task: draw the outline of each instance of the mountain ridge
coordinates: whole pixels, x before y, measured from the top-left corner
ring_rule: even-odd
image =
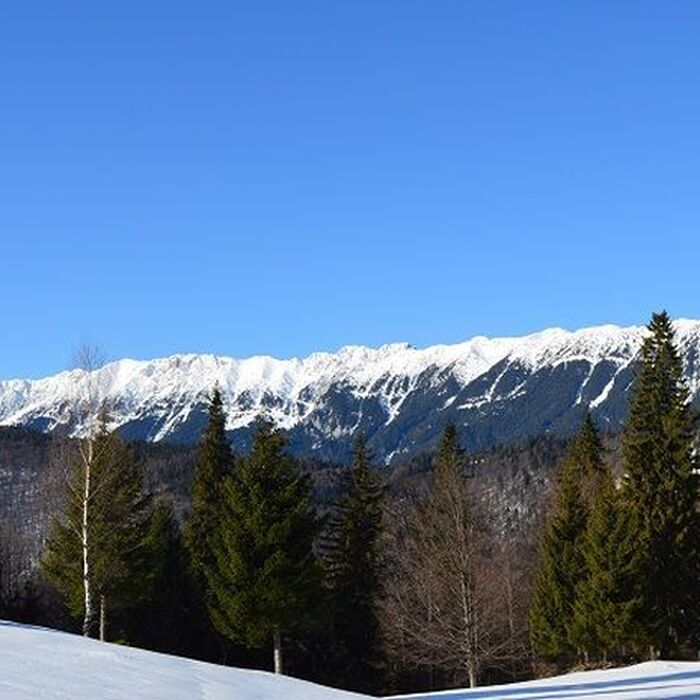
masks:
[[[0,380],[0,425],[22,425],[46,431],[60,430],[78,436],[84,428],[74,407],[86,396],[88,387],[108,405],[113,425],[130,438],[152,441],[195,442],[206,418],[206,397],[216,384],[221,388],[228,415],[227,428],[237,449],[246,449],[254,420],[263,414],[289,433],[291,452],[316,452],[322,459],[346,459],[356,430],[363,430],[380,461],[404,460],[431,447],[442,426],[450,419],[460,427],[468,449],[480,449],[549,432],[564,435],[572,431],[583,412],[590,409],[604,428],[617,429],[625,416],[626,398],[633,378],[635,358],[646,331],[642,326],[621,327],[609,324],[570,331],[555,327],[520,337],[492,338],[478,335],[461,343],[416,348],[407,343],[393,343],[374,348],[350,344],[334,352],[315,352],[304,358],[279,359],[266,355],[241,359],[209,354],[178,354],[152,360],[119,359],[91,372],[75,369],[40,379]],[[680,319],[674,322],[678,343],[684,353],[689,387],[694,400],[700,393],[700,320]]]

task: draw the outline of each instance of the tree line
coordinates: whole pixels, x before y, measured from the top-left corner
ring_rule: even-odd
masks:
[[[207,425],[200,439],[190,507],[184,522],[179,522],[168,499],[146,493],[136,451],[109,428],[108,413],[87,401],[94,418],[86,435],[62,445],[62,501],[45,544],[40,567],[51,588],[40,595],[58,595],[83,634],[218,662],[262,666],[361,691],[378,692],[513,680],[551,669],[661,657],[694,656],[700,644],[698,473],[688,394],[670,320],[665,313],[654,315],[642,351],[619,465],[606,452],[591,415],[586,415],[563,463],[543,527],[508,529],[485,496],[480,466],[467,456],[454,425],[446,425],[427,477],[410,488],[389,488],[362,435],[358,435],[341,496],[323,513],[313,501],[309,474],[285,452],[285,434],[261,419],[248,454],[233,454],[226,433],[226,414],[220,390],[211,392]],[[32,594],[25,592],[23,618],[32,621]]]
[[[640,365],[632,395],[629,416],[622,438],[622,464],[617,472],[605,465],[600,439],[591,417],[587,416],[562,468],[555,503],[542,538],[540,568],[536,579],[530,621],[533,648],[542,658],[563,666],[578,660],[587,663],[696,656],[700,640],[700,547],[699,472],[688,390],[683,378],[683,358],[674,343],[672,323],[666,313],[654,314],[641,352]]]

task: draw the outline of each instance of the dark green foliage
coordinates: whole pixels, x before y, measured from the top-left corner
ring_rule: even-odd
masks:
[[[445,428],[442,434],[434,462],[434,466],[436,478],[439,481],[444,474],[462,473],[464,464],[464,451],[460,445],[459,438],[456,427],[453,423],[449,423]]]
[[[147,555],[144,546],[144,534],[150,511],[150,498],[143,493],[140,472],[130,447],[124,444],[114,432],[103,437],[111,443],[106,451],[110,461],[95,497],[95,533],[102,546],[96,557],[93,568],[98,596],[107,598],[111,610],[123,605],[130,605],[138,593],[139,580]]]
[[[631,583],[631,563],[634,555],[632,535],[634,514],[621,499],[611,472],[605,472],[601,477],[598,493],[591,511],[583,544],[583,551],[586,574],[577,587],[570,635],[572,642],[587,655],[605,659],[616,655],[621,658],[623,649],[635,638],[632,620],[639,602],[630,597]]]
[[[576,587],[586,575],[586,564],[583,553],[583,537],[587,524],[590,494],[596,492],[603,472],[600,440],[590,417],[586,415],[580,432],[574,440],[562,467],[554,507],[542,537],[540,551],[541,560],[536,579],[529,621],[532,644],[536,652],[547,658],[558,659],[571,655],[576,649],[572,641],[573,613]]]
[[[193,638],[198,620],[194,619],[195,594],[189,572],[187,553],[169,501],[160,500],[153,510],[144,540],[145,566],[140,599],[129,625],[133,631],[129,638],[136,645],[144,648],[178,654],[192,653],[194,645]]]
[[[568,629],[572,618],[572,607],[576,585],[584,572],[584,563],[581,551],[581,539],[586,523],[586,512],[580,489],[579,473],[575,462],[567,459],[562,471],[556,509],[549,522],[542,537],[540,553],[541,561],[536,579],[532,606],[529,619],[532,644],[536,652],[546,657],[555,658],[564,656],[571,652]]]
[[[379,537],[381,528],[380,487],[377,476],[370,467],[370,459],[364,438],[360,435],[356,440],[353,465],[349,475],[349,486],[346,494],[338,504],[330,518],[324,562],[329,593],[334,653],[334,680],[343,687],[369,692],[377,689],[380,655],[379,626],[376,607],[379,582]]]
[[[209,420],[200,440],[196,470],[192,490],[191,513],[185,529],[185,539],[189,552],[193,573],[202,590],[206,592],[208,572],[214,564],[214,542],[221,517],[224,479],[233,472],[233,457],[225,430],[225,416],[221,394],[217,386],[212,393],[209,408]]]
[[[43,571],[62,595],[71,614],[77,617],[85,614],[83,570],[83,531],[88,553],[90,591],[95,609],[99,606],[104,620],[109,612],[132,603],[138,595],[137,577],[143,563],[143,535],[148,514],[148,498],[142,493],[140,473],[130,448],[122,442],[116,434],[107,430],[104,415],[97,433],[74,454],[63,510],[53,522],[42,562]],[[83,509],[87,503],[87,529],[83,530]],[[85,486],[88,467],[90,476],[89,491]],[[84,632],[89,635],[92,630],[88,628]]]
[[[580,430],[573,444],[573,457],[579,466],[582,485],[582,493],[585,503],[590,507],[595,500],[602,481],[607,479],[609,473],[603,462],[603,448],[601,439],[589,412],[584,417]]]
[[[312,550],[317,527],[312,511],[309,481],[284,452],[285,442],[283,435],[266,422],[261,422],[257,428],[251,454],[237,463],[236,471],[225,479],[222,511],[214,565],[208,577],[212,594],[209,606],[211,617],[217,629],[228,638],[241,641],[250,647],[261,647],[276,637],[290,634],[307,623],[320,598],[320,570]]]
[[[676,654],[697,624],[700,594],[698,556],[700,537],[696,507],[698,500],[698,478],[694,471],[696,465],[692,447],[693,441],[687,389],[682,372],[682,359],[675,346],[671,321],[666,313],[653,314],[649,328],[650,334],[643,344],[640,367],[634,389],[629,420],[623,440],[624,469],[623,497],[635,514],[634,529],[633,595],[639,598],[637,625],[640,631],[640,649],[651,649],[652,655]]]

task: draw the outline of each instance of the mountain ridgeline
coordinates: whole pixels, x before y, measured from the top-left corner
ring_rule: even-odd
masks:
[[[384,463],[400,463],[433,449],[443,427],[451,421],[458,427],[463,443],[470,452],[516,443],[544,434],[565,438],[573,433],[588,410],[601,427],[615,433],[624,421],[637,358],[646,330],[642,327],[601,326],[572,332],[552,329],[524,337],[493,339],[478,336],[464,343],[417,349],[402,343],[378,348],[346,347],[335,353],[317,353],[303,359],[279,360],[267,356],[239,360],[208,355],[181,355],[150,361],[120,360],[89,373],[77,369],[39,380],[0,381],[0,425],[15,425],[79,436],[84,429],[75,410],[89,383],[107,403],[113,424],[128,439],[189,445],[196,442],[206,421],[207,398],[215,385],[220,387],[228,417],[227,430],[236,451],[247,451],[255,419],[262,415],[287,431],[290,453],[336,462],[347,462],[358,428],[367,436],[369,449]],[[700,321],[680,320],[675,322],[676,339],[685,359],[685,373],[694,403],[700,401]]]

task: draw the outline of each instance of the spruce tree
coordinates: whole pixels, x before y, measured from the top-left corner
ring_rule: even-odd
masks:
[[[251,453],[239,462],[234,473],[226,477],[223,490],[223,505],[215,551],[214,564],[208,574],[211,593],[209,608],[213,623],[224,636],[255,648],[272,642],[275,673],[283,673],[282,639],[307,623],[320,598],[320,569],[312,548],[316,532],[316,523],[312,510],[309,480],[284,452],[285,438],[269,422],[261,421],[257,427]]]
[[[623,443],[624,468],[623,497],[634,513],[634,528],[633,596],[639,599],[638,616],[635,622],[640,632],[639,643],[654,657],[677,653],[697,624],[700,592],[699,577],[698,480],[694,453],[688,390],[683,377],[683,361],[674,342],[674,332],[669,316],[663,312],[652,315],[648,336],[644,342]]]
[[[583,537],[586,530],[590,499],[598,490],[603,471],[600,438],[589,415],[584,418],[580,432],[575,438],[562,466],[553,511],[545,527],[540,546],[540,565],[536,578],[530,617],[531,641],[536,652],[550,659],[563,659],[576,651],[573,630],[573,609],[577,585],[586,576],[586,564],[583,554]]]
[[[226,419],[220,390],[217,386],[213,391],[210,399],[208,423],[200,438],[196,468],[192,491],[191,512],[185,528],[185,542],[188,549],[193,576],[200,587],[203,597],[206,597],[208,574],[214,562],[215,539],[222,514],[223,485],[225,478],[231,474],[233,467],[233,457],[225,428]]]
[[[119,607],[132,604],[137,594],[134,578],[138,576],[142,555],[143,535],[148,515],[148,498],[143,495],[140,472],[131,449],[123,443],[116,433],[108,431],[106,416],[102,415],[96,435],[92,439],[89,482],[85,479],[86,461],[76,457],[67,486],[64,508],[53,521],[42,564],[45,573],[63,596],[69,610],[73,615],[85,617],[85,592],[86,577],[99,610],[99,637],[105,640],[109,613]],[[89,627],[83,631],[89,635],[93,630]]]
[[[585,504],[590,508],[596,499],[598,491],[608,475],[608,470],[603,461],[603,446],[597,429],[589,411],[584,417],[579,432],[575,439],[574,449],[574,457],[579,466],[582,483],[582,494]]]
[[[598,493],[590,514],[583,544],[583,552],[586,574],[576,588],[571,635],[572,642],[585,652],[586,657],[597,656],[605,660],[614,655],[621,656],[623,651],[634,638],[633,621],[637,601],[630,597],[630,566],[634,553],[632,512],[622,500],[611,472],[604,472],[600,480]]]
[[[138,646],[153,650],[190,656],[194,646],[192,638],[200,621],[192,618],[195,608],[194,592],[188,569],[188,558],[171,503],[160,499],[155,505],[144,538],[144,572],[138,605],[133,612],[130,625],[132,632],[129,638]]]
[[[355,443],[353,464],[349,474],[349,490],[336,507],[330,518],[324,562],[329,592],[336,666],[336,681],[346,687],[360,691],[376,691],[380,655],[379,626],[376,607],[379,582],[379,537],[381,529],[380,486],[377,476],[372,470],[366,443],[362,435],[358,435]]]

